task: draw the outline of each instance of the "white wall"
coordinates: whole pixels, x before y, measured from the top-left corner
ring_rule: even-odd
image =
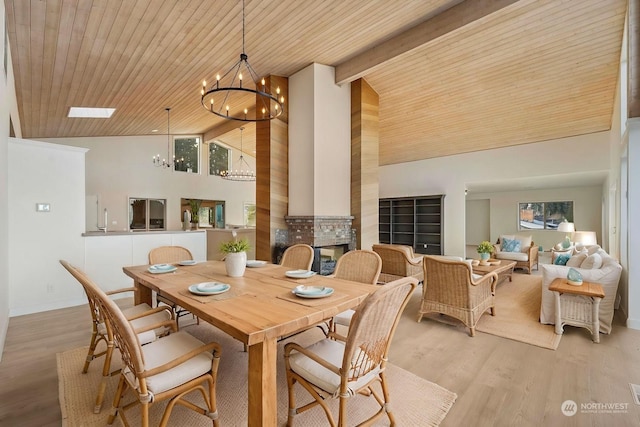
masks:
[[[553,246],[562,241],[565,235],[556,231],[548,230],[538,230],[518,231],[518,203],[527,202],[574,201],[574,222],[576,230],[583,231],[596,231],[599,245],[603,243],[601,230],[602,218],[602,186],[564,187],[559,184],[558,188],[534,190],[525,190],[489,193],[481,193],[470,195],[469,198],[490,199],[490,241],[495,242],[501,234],[517,234],[531,235],[535,244],[548,250]],[[467,241],[468,244],[476,243]]]
[[[1,70],[0,85],[0,359],[1,361],[9,320],[9,276],[10,266],[8,257],[9,253],[9,230],[8,223],[9,195],[8,168],[9,162],[8,143],[10,132],[10,118],[13,122],[15,135],[21,136],[20,123],[18,112],[14,78],[11,57],[11,48],[7,54],[8,63],[6,76]],[[5,8],[3,3],[0,9],[0,26],[2,34],[5,34],[4,23]],[[0,43],[0,58],[4,57],[4,43]]]
[[[350,126],[350,85],[339,86],[335,84],[335,68],[320,64],[312,64],[289,78],[289,95],[290,99],[289,124],[289,215],[350,216],[350,147],[351,143]]]
[[[102,225],[102,210],[107,207],[109,220],[109,230],[122,231],[128,228],[128,197],[167,199],[167,230],[180,230],[181,224],[180,199],[187,198],[225,200],[226,224],[242,225],[244,220],[243,213],[243,202],[255,202],[255,182],[239,182],[227,181],[217,176],[208,176],[208,146],[204,144],[201,156],[201,174],[191,174],[153,166],[151,159],[155,153],[166,153],[167,147],[166,135],[148,136],[61,138],[40,140],[67,145],[88,148],[86,162],[87,230],[96,230],[97,212],[100,212],[100,225]],[[255,171],[255,158],[245,154],[245,158]],[[95,204],[96,197],[99,202],[99,209]],[[234,163],[237,152],[233,151]]]
[[[629,165],[628,170],[628,193],[627,197],[628,211],[627,213],[628,217],[627,232],[628,240],[628,255],[629,261],[627,274],[628,288],[628,313],[627,326],[636,329],[640,329],[640,269],[638,262],[640,251],[640,226],[638,220],[640,217],[640,168],[636,167],[632,169]],[[633,118],[628,121],[628,165],[636,164],[640,164],[640,118]]]
[[[59,263],[59,259],[65,259],[78,266],[84,265],[84,241],[81,235],[84,231],[84,212],[85,174],[84,163],[85,149],[11,138],[9,142],[9,161],[8,222],[9,227],[8,240],[10,251],[8,257],[9,267],[9,299],[11,315],[86,303],[80,287],[73,283],[73,279]],[[50,203],[50,212],[36,212],[36,203]]]
[[[553,175],[557,177],[559,186],[562,186],[562,178],[564,174],[579,174],[585,171],[601,171],[608,174],[609,166],[609,131],[505,148],[385,166],[380,166],[380,198],[393,197],[445,194],[444,205],[444,252],[449,255],[465,256],[465,197],[464,193],[467,183],[493,182],[528,177],[534,186],[536,177]],[[578,155],[580,161],[570,161]]]
[[[487,197],[487,199],[480,198],[473,200],[467,198],[466,203],[465,223],[466,235],[465,240],[467,245],[476,245],[486,240],[491,241],[491,233],[490,220],[491,216],[490,201]]]

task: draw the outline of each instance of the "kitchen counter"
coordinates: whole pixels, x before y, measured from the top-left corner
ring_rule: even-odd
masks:
[[[201,233],[207,231],[204,229],[199,229],[197,230],[168,230],[138,231],[107,231],[106,233],[103,231],[88,231],[82,234],[83,237],[103,236],[103,237],[107,236],[138,235],[161,234],[173,234],[196,233]]]

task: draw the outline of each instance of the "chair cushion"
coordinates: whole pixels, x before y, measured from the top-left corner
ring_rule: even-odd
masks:
[[[580,268],[589,269],[600,269],[603,263],[603,260],[601,255],[597,253],[594,253],[594,254],[587,256],[580,266]]]
[[[333,320],[335,324],[337,324],[345,326],[349,326],[352,318],[355,313],[355,310],[349,309],[349,310],[342,312],[335,316]]]
[[[520,242],[520,250],[523,252],[529,251],[528,250],[532,243],[532,237],[531,235],[527,236],[520,236],[516,235],[514,238]]]
[[[569,260],[571,256],[570,254],[560,254],[555,258],[554,263],[556,265],[566,265]]]
[[[520,252],[520,247],[521,245],[519,240],[515,239],[507,239],[505,238],[502,242],[502,251],[505,252]]]
[[[508,252],[500,251],[495,254],[496,258],[501,259],[516,261],[528,261],[529,257],[528,258],[528,253],[518,252]]]
[[[169,362],[204,344],[186,332],[181,331],[167,336],[141,347],[145,363],[145,369],[149,370]],[[212,367],[212,353],[206,352],[198,355],[175,367],[159,374],[147,378],[147,388],[151,393],[156,394],[176,387],[202,375],[210,371]],[[130,385],[137,389],[138,383],[128,367],[122,370]]]
[[[170,314],[166,311],[162,311],[154,314],[136,319],[130,322],[134,329],[162,322],[171,318]],[[138,334],[138,339],[141,345],[147,344],[156,340],[158,336],[163,335],[166,331],[165,327],[143,332]],[[123,314],[128,318],[145,312],[152,309],[149,305],[144,303],[122,310]],[[107,333],[106,327],[104,323],[100,323],[98,326],[98,330],[99,334],[106,335]]]
[[[335,396],[339,393],[340,385],[340,376],[322,366],[303,354],[298,352],[292,352],[289,359],[291,369],[307,381],[315,385],[325,391]],[[345,346],[343,342],[329,339],[324,339],[305,348],[336,367],[341,367],[345,350]],[[359,378],[355,381],[349,383],[349,391],[354,392],[366,384],[380,372],[380,367],[378,366],[364,376]]]

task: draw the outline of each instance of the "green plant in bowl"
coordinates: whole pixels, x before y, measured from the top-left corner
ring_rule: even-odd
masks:
[[[484,241],[479,244],[477,248],[477,252],[480,254],[487,253],[485,254],[490,254],[494,249],[493,245],[488,241]]]
[[[220,251],[227,254],[230,253],[234,253],[245,252],[250,249],[250,245],[247,239],[243,239],[239,240],[234,240],[221,243],[220,247]]]

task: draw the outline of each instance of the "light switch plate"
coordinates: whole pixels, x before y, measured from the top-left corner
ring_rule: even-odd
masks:
[[[36,203],[36,211],[39,212],[50,212],[50,204],[48,203]]]

